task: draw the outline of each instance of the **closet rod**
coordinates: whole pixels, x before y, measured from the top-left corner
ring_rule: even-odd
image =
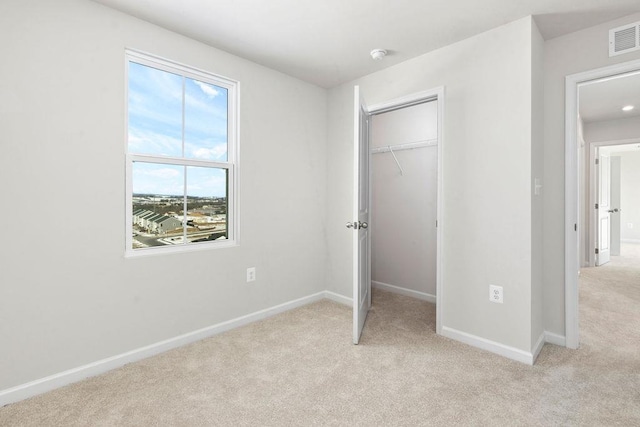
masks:
[[[419,148],[433,146],[437,146],[438,140],[436,139],[432,139],[430,140],[422,140],[414,142],[402,144],[379,147],[371,149],[372,154],[382,153],[396,151],[406,150]]]

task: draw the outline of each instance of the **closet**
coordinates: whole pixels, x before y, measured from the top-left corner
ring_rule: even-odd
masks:
[[[371,216],[372,230],[371,239],[372,287],[383,289],[434,302],[436,293],[436,234],[438,158],[437,139],[438,135],[437,100],[416,104],[371,116],[370,140],[372,168],[371,184],[372,208]]]

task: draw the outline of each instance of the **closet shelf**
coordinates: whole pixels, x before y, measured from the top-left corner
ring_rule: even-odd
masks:
[[[424,147],[437,146],[439,140],[435,139],[429,140],[422,140],[409,143],[393,145],[384,146],[371,149],[371,153],[374,154],[399,151],[404,150],[415,149]]]

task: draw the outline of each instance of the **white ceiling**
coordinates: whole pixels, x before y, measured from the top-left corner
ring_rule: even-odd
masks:
[[[534,15],[544,38],[548,39],[640,11],[640,1],[634,0],[363,0],[93,0],[234,54],[309,82],[328,88],[379,70],[529,15]],[[374,48],[388,49],[391,54],[381,61],[373,61],[368,54]]]
[[[635,143],[633,144],[620,145],[608,146],[600,147],[599,152],[606,155],[616,154],[630,152],[640,152],[640,144]]]
[[[592,83],[580,87],[579,92],[579,108],[580,116],[584,122],[591,122],[620,119],[629,117],[640,116],[640,73],[637,72],[611,79],[607,79],[601,82]],[[622,107],[627,105],[635,105],[634,110],[627,112],[622,111]]]

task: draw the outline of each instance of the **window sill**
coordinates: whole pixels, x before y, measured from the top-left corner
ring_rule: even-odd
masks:
[[[132,250],[126,250],[124,255],[125,259],[164,255],[180,253],[196,252],[200,251],[221,249],[239,246],[238,242],[234,240],[229,240],[224,242],[208,243],[199,243],[180,246],[174,245],[163,247],[157,247],[143,248]]]

